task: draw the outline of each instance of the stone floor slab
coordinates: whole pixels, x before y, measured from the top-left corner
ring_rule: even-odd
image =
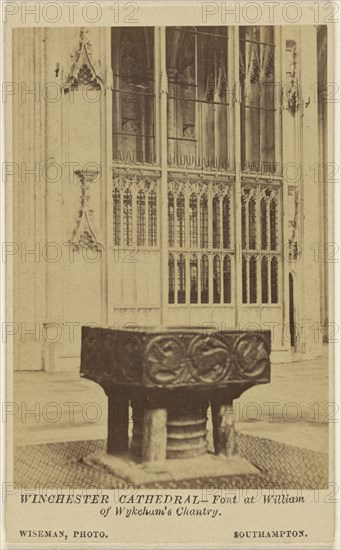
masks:
[[[219,456],[207,453],[199,457],[183,459],[170,459],[162,462],[145,464],[140,464],[131,459],[128,455],[122,455],[118,456],[100,452],[83,458],[83,461],[89,466],[105,469],[109,473],[126,481],[133,482],[136,486],[155,482],[180,480],[227,476],[259,474],[259,470],[245,459],[237,454],[231,457]]]
[[[266,488],[307,490],[328,488],[329,477],[328,472],[328,455],[291,446],[265,439],[237,433],[237,448],[240,455],[260,469],[260,474],[242,475],[229,475],[217,477],[203,477],[184,480],[162,481],[146,483],[144,487],[163,489],[198,489],[208,487],[238,489],[244,488],[253,489]],[[106,453],[106,439],[36,445],[20,446],[14,449],[14,482],[18,487],[31,488],[44,487],[69,488],[130,489],[134,485],[114,475],[108,470],[87,465],[84,459],[98,453]]]

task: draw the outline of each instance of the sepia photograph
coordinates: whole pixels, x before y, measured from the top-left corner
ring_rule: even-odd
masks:
[[[335,427],[339,411],[334,391],[334,356],[340,333],[335,314],[335,266],[339,261],[339,245],[335,238],[335,193],[339,169],[334,159],[333,108],[340,89],[332,80],[334,54],[331,49],[333,29],[322,20],[297,25],[288,9],[286,24],[260,23],[250,14],[237,24],[216,18],[221,3],[198,2],[203,19],[165,10],[158,4],[161,23],[138,18],[142,3],[112,3],[111,24],[95,18],[96,2],[88,2],[82,24],[57,24],[58,2],[49,2],[38,25],[29,18],[11,29],[10,81],[4,82],[3,95],[10,112],[10,155],[3,164],[6,190],[6,234],[1,245],[11,303],[2,326],[2,340],[7,348],[7,395],[3,410],[12,457],[7,453],[8,484],[5,496],[19,498],[21,509],[50,510],[78,515],[76,503],[106,510],[114,493],[115,521],[135,516],[169,516],[176,531],[175,519],[214,521],[236,503],[258,503],[263,517],[273,505],[293,508],[289,525],[249,531],[240,519],[230,529],[233,543],[297,543],[310,536],[297,518],[309,495],[330,494],[329,505],[339,490],[334,482]],[[56,530],[42,531],[26,517],[22,524],[9,529],[16,542],[120,542],[105,534],[104,517],[99,531]],[[333,536],[333,520],[328,508],[328,532]],[[252,507],[238,513],[252,516]]]

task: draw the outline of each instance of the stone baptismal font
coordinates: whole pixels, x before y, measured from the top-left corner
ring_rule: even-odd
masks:
[[[244,332],[229,330],[207,332],[203,327],[146,328],[137,330],[116,330],[108,328],[82,327],[81,376],[94,381],[102,387],[108,397],[108,425],[107,452],[94,455],[85,459],[89,464],[105,468],[117,476],[137,484],[155,481],[254,473],[259,471],[245,459],[237,454],[233,407],[233,401],[253,385],[268,383],[270,379],[270,331],[250,331]],[[209,433],[213,434],[213,449],[209,449]],[[129,438],[129,419],[132,415],[132,434]]]

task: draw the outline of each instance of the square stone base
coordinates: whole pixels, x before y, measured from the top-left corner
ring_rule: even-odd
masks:
[[[259,470],[245,459],[236,454],[231,457],[218,456],[208,453],[196,458],[178,459],[170,459],[157,463],[143,464],[135,462],[128,454],[116,455],[111,455],[101,452],[84,458],[83,461],[90,466],[104,469],[114,475],[137,485],[141,485],[152,482],[163,481],[174,481],[187,479],[252,474],[259,474]]]

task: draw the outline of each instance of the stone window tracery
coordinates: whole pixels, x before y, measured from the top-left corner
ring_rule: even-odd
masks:
[[[206,304],[209,302],[209,267],[208,258],[206,254],[204,254],[201,258],[201,303]]]
[[[203,194],[200,198],[200,245],[203,249],[208,247],[208,199],[206,194]]]
[[[281,266],[279,221],[280,217],[279,183],[242,174],[241,223],[241,266],[237,266],[234,219],[235,199],[228,160],[228,122],[227,82],[228,64],[228,30],[224,27],[168,27],[166,31],[166,54],[167,82],[161,73],[161,91],[167,93],[167,99],[161,104],[167,112],[168,176],[166,193],[168,220],[168,304],[199,305],[232,304],[235,296],[234,279],[239,272],[242,276],[242,304],[279,304]],[[154,29],[117,28],[112,30],[113,106],[113,157],[128,162],[155,163],[154,84]],[[274,61],[275,49],[273,27],[240,27],[239,42],[239,66],[241,89],[241,129],[242,171],[274,171],[275,109],[274,86]],[[113,246],[136,246],[143,248],[158,247],[158,228],[162,198],[158,196],[157,177],[153,172],[160,168],[149,166],[146,172],[140,164],[136,176],[116,179],[113,189]],[[208,168],[222,169],[223,180],[216,171],[209,175]],[[192,169],[181,171],[169,167],[173,164]],[[196,176],[199,168],[206,171]]]
[[[123,196],[123,245],[128,246],[132,244],[132,195],[129,189],[125,189]]]
[[[155,140],[154,107],[155,103],[154,80],[154,31],[152,27],[118,28],[112,27],[112,60],[113,78],[112,99],[113,121],[113,158],[126,162],[132,162],[155,163]]]
[[[172,192],[169,192],[168,195],[168,241],[169,247],[173,247],[175,242],[174,235],[174,222],[175,218],[174,215],[174,196]]]
[[[215,254],[213,258],[213,302],[216,303],[220,303],[221,299],[221,263],[219,255]]]
[[[185,245],[185,199],[183,193],[179,193],[177,197],[177,245],[182,249]]]
[[[182,166],[201,167],[213,166],[224,169],[228,168],[227,145],[227,117],[228,113],[227,90],[227,27],[168,27],[166,47],[167,51],[168,101],[168,163]]]
[[[252,255],[251,256],[249,260],[249,295],[250,303],[253,304],[257,303],[257,260],[256,256]]]
[[[145,195],[143,191],[139,189],[137,196],[137,246],[145,246]]]
[[[152,190],[148,196],[148,246],[152,247],[157,246],[157,201],[156,192]]]
[[[223,248],[226,249],[230,247],[230,234],[231,230],[230,217],[230,198],[227,196],[225,196],[222,202],[223,212]]]
[[[275,156],[275,104],[274,57],[275,53],[274,30],[272,26],[241,26],[240,30],[239,51],[239,70],[241,89],[241,114],[242,166],[243,170],[254,172],[270,173],[276,171]]]
[[[114,232],[113,239],[113,244],[117,246],[121,245],[121,195],[119,189],[114,189],[113,192],[113,228]]]
[[[178,300],[177,300],[179,304],[184,304],[186,301],[186,265],[185,258],[184,254],[180,254],[178,258],[177,266],[178,284]]]
[[[231,303],[232,299],[231,292],[231,258],[229,255],[225,255],[223,261],[223,287],[224,297],[223,301],[226,305],[227,304]]]
[[[266,256],[262,256],[261,271],[261,277],[262,297],[262,303],[268,303],[268,261]]]
[[[235,253],[231,248],[231,235],[232,225],[230,205],[232,191],[230,186],[215,182],[204,182],[170,181],[168,185],[168,224],[169,262],[171,273],[169,281],[169,303],[204,304],[216,304],[231,303],[232,290],[231,285],[231,256]],[[175,277],[178,287],[177,300],[173,301],[173,268],[176,272]],[[210,209],[212,221],[209,225]],[[174,238],[174,230],[176,226],[176,238]],[[173,256],[177,259],[173,265]]]
[[[173,254],[169,254],[168,263],[169,288],[169,304],[173,304],[175,300],[175,263]]]
[[[270,261],[271,267],[271,303],[278,303],[278,258],[275,256],[273,256]]]
[[[221,206],[220,202],[219,197],[215,196],[214,198],[213,196],[212,207],[212,213],[213,235],[213,248],[218,248],[221,246],[220,223],[220,206]]]
[[[198,259],[196,254],[191,255],[190,268],[190,303],[194,304],[198,303]]]
[[[198,202],[196,194],[192,193],[190,197],[189,203],[190,213],[190,244],[191,248],[196,248],[198,245]]]
[[[156,183],[147,180],[135,181],[123,178],[118,178],[114,183],[112,195],[113,205],[113,245],[126,247],[132,245],[141,248],[149,247],[153,248],[158,245],[157,238],[157,228],[158,220]]]
[[[264,304],[278,304],[279,282],[279,259],[280,255],[278,237],[279,195],[278,189],[271,187],[252,186],[246,185],[242,191],[242,207],[241,211],[242,233],[242,303],[256,304],[260,301]]]

